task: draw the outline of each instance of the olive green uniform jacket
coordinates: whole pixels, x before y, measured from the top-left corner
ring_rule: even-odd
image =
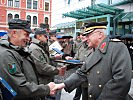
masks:
[[[90,54],[92,50],[89,50],[89,49],[86,43],[81,42],[78,47],[76,53],[74,57],[74,59],[77,59],[81,61],[85,61],[85,60]]]
[[[128,92],[130,88],[131,78],[131,61],[129,53],[126,46],[121,42],[116,42],[112,41],[107,38],[105,38],[99,46],[100,47],[96,48],[91,57],[91,59],[86,59],[85,63],[81,68],[80,70],[73,74],[64,82],[66,86],[66,91],[70,92],[75,88],[81,84],[83,82],[87,80],[88,82],[88,100],[128,100],[127,97]]]
[[[1,40],[0,43],[0,76],[6,80],[13,89],[17,92],[17,97],[16,95],[15,100],[38,100],[39,98],[39,97],[47,95],[50,93],[50,90],[48,85],[40,84],[38,82],[38,78],[34,70],[34,64],[29,55],[29,53],[24,52],[23,49],[13,45],[8,42],[8,37],[5,37],[7,38]]]
[[[44,84],[46,84],[52,81],[54,75],[57,75],[59,72],[57,68],[51,65],[50,64],[50,60],[48,56],[49,56],[45,51],[45,46],[48,46],[44,44],[39,43],[41,42],[40,41],[34,38],[32,41],[32,42],[29,47],[29,51],[31,52],[31,55],[36,65],[36,72],[38,76],[39,80],[39,83]]]

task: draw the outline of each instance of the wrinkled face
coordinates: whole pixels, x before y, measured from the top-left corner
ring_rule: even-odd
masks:
[[[38,38],[41,42],[46,43],[48,39],[46,35],[42,34],[38,34],[40,35],[37,35],[37,40]]]
[[[94,30],[96,31],[94,31],[91,33],[86,35],[87,42],[88,46],[92,48],[96,48],[99,44],[100,33],[99,35],[99,33],[101,32]]]
[[[29,34],[29,33],[23,30],[17,30],[15,31],[14,31],[13,35],[14,43],[13,44],[17,46],[23,47],[27,47],[26,46],[30,39]]]

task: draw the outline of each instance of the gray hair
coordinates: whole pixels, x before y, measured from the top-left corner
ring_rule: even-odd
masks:
[[[100,31],[101,32],[105,34],[103,35],[107,35],[106,30],[107,29],[96,29],[96,31]]]

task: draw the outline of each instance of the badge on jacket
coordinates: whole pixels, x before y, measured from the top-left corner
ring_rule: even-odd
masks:
[[[43,61],[44,59],[44,58],[41,54],[39,57],[40,61]]]
[[[106,42],[102,43],[102,44],[100,48],[100,50],[103,50],[105,48],[106,44]]]
[[[8,64],[8,70],[10,74],[14,74],[16,71],[16,64],[14,63],[10,64]]]

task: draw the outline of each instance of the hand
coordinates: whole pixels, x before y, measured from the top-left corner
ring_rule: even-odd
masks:
[[[65,86],[65,84],[63,83],[59,83],[61,84],[55,84],[55,86],[52,90],[52,92],[57,92],[55,91],[60,90],[64,88]]]
[[[61,59],[62,58],[62,54],[58,54],[54,55],[55,59]]]
[[[72,60],[73,58],[74,57],[66,56],[65,59],[68,60]]]
[[[55,95],[56,91],[52,91],[55,86],[55,83],[54,82],[50,82],[48,85],[50,89],[50,94],[48,95]]]
[[[65,66],[58,68],[60,77],[61,76],[64,76],[65,74],[65,72],[67,68],[68,67]]]

